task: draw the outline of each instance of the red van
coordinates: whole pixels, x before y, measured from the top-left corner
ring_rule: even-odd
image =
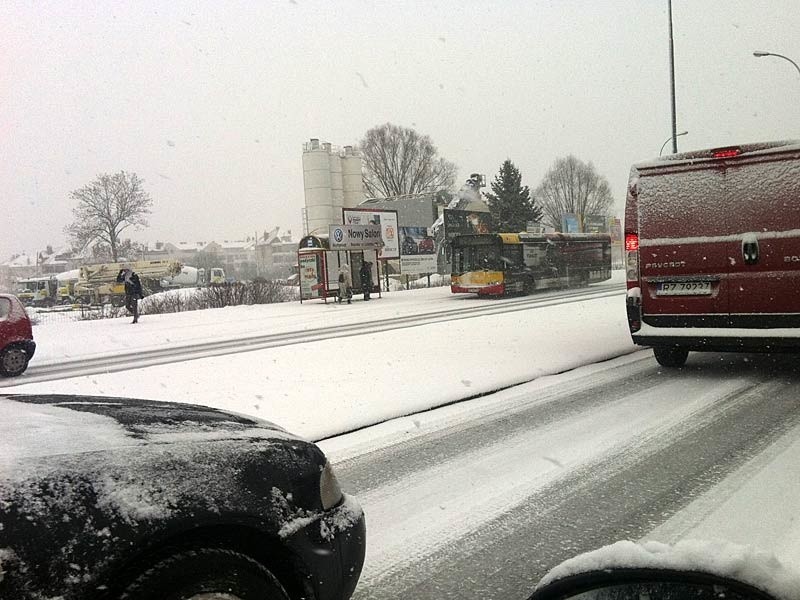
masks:
[[[657,362],[666,367],[682,367],[690,351],[800,351],[800,141],[785,141],[720,148],[674,155],[633,165],[628,188],[625,217],[625,237],[628,321],[634,343],[653,347]]]

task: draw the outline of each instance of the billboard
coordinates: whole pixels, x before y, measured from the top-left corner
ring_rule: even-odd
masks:
[[[342,213],[343,225],[380,225],[383,243],[383,247],[378,256],[378,260],[395,259],[400,257],[397,211],[393,210],[381,209],[343,208]]]
[[[573,213],[563,213],[562,216],[562,233],[580,233],[580,222],[577,214]]]
[[[400,227],[401,272],[408,274],[428,274],[437,272],[437,262],[435,242],[427,227]]]
[[[601,215],[585,215],[584,220],[584,233],[609,233],[608,224],[608,217]]]
[[[494,223],[490,213],[483,212],[453,209],[444,209],[443,214],[444,234],[445,240],[449,241],[459,235],[489,233],[494,231]]]

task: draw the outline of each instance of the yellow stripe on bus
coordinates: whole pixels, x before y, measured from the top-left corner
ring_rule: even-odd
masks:
[[[503,282],[503,273],[500,271],[471,271],[458,276],[453,275],[450,282],[454,285],[468,286],[471,285],[494,285]]]

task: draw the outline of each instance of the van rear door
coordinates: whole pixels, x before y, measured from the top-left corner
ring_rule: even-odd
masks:
[[[688,162],[672,164],[664,163],[639,166],[638,200],[639,253],[642,302],[642,321],[655,327],[725,327],[728,321],[729,309],[729,244],[726,238],[731,232],[725,193],[725,171],[705,163]]]
[[[730,281],[730,323],[733,327],[756,328],[800,327],[800,150],[796,146],[793,151],[745,154],[727,161],[726,184],[729,210],[728,219],[734,238],[728,246],[731,258]]]

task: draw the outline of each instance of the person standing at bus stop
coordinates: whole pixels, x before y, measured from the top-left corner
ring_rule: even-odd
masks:
[[[364,300],[370,300],[370,294],[372,287],[372,280],[371,263],[368,261],[363,261],[359,271],[361,286],[364,293]]]
[[[339,288],[338,298],[337,299],[339,303],[346,299],[347,303],[351,305],[352,291],[352,280],[349,265],[345,263],[340,267],[338,276]]]
[[[125,305],[127,310],[133,315],[133,319],[132,323],[138,323],[139,313],[138,304],[138,300],[143,298],[142,286],[138,275],[133,270],[126,268],[119,271],[117,278],[117,283],[124,283],[125,291]]]

